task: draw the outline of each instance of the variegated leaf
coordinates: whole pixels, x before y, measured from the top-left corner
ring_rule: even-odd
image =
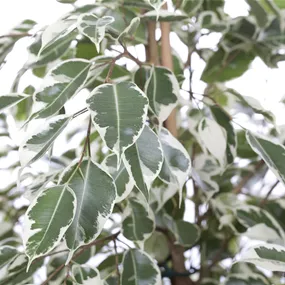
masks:
[[[100,44],[103,39],[104,39],[106,26],[107,26],[114,22],[114,18],[110,16],[103,16],[102,18],[98,18],[95,14],[89,13],[85,14],[83,14],[78,18],[77,27],[80,33],[84,35],[90,39],[96,46],[98,53],[100,50]]]
[[[0,269],[1,269],[5,266],[11,262],[16,258],[19,253],[19,251],[14,247],[7,245],[5,245],[0,247]]]
[[[134,18],[133,18],[128,27],[119,35],[118,40],[120,41],[127,37],[129,37],[133,36],[138,28],[138,27],[140,23],[140,18],[138,17]]]
[[[123,162],[122,161],[118,169],[117,168],[118,163],[117,160],[117,156],[114,154],[110,154],[110,155],[106,157],[104,161],[102,163],[103,168],[104,168],[110,173],[113,178],[116,185],[117,192],[116,203],[120,202],[126,198],[131,192],[134,188],[135,184],[133,177],[129,174]]]
[[[64,20],[60,20],[50,25],[46,28],[42,34],[41,41],[42,43],[41,48],[38,55],[39,57],[49,52],[54,49],[59,49],[62,45],[66,44],[66,40],[70,34],[75,29],[74,25],[75,21],[71,19],[66,19]],[[71,41],[70,39],[69,44]]]
[[[174,74],[168,69],[164,67],[153,67],[151,73],[150,77],[146,84],[146,93],[148,97],[149,101],[149,107],[152,112],[159,120],[160,124],[167,119],[170,114],[177,104],[177,98],[179,95],[179,84]]]
[[[140,136],[134,144],[125,151],[123,159],[127,170],[130,176],[132,176],[134,180],[137,187],[145,197],[148,201],[149,195],[149,191],[151,184],[158,175],[161,169],[163,161],[162,148],[159,140],[156,134],[146,125],[143,131]]]
[[[94,89],[87,100],[88,108],[91,111],[93,122],[101,137],[109,148],[118,156],[118,161],[120,164],[121,157],[125,150],[135,143],[143,130],[147,115],[148,101],[146,96],[134,83],[128,82],[122,82],[117,84],[103,84]]]
[[[259,136],[257,136],[248,131],[247,132],[246,134],[247,140],[252,148],[265,162],[270,169],[283,184],[284,186],[285,184],[285,147],[280,144],[275,143]]]
[[[30,205],[25,215],[24,228],[24,235],[23,239],[26,254],[29,258],[28,268],[30,266],[33,260],[48,253],[58,245],[72,222],[76,211],[76,198],[72,190],[66,185],[59,185],[54,187],[47,189],[39,194],[39,195]]]
[[[105,284],[103,280],[101,279],[99,271],[95,268],[92,268],[88,266],[81,266],[77,264],[76,264],[72,266],[72,274],[77,283],[77,284],[84,285],[103,285]]]
[[[244,274],[239,273],[234,274],[230,274],[225,283],[225,285],[254,285],[270,285],[270,284],[266,278],[259,274],[251,273],[246,272],[248,273]]]
[[[73,189],[77,200],[77,207],[74,219],[66,233],[66,242],[68,247],[71,251],[70,258],[75,250],[82,245],[86,244],[96,239],[100,233],[105,223],[111,214],[115,203],[116,195],[116,187],[111,176],[103,170],[96,164],[90,160],[85,160],[79,165],[77,161],[65,171],[60,179],[60,183],[65,183]]]
[[[48,120],[43,124],[35,131],[28,135],[26,140],[20,145],[19,154],[22,167],[28,166],[42,157],[50,148],[54,142],[56,138],[60,135],[67,125],[71,119],[71,118],[64,115],[60,115],[52,118]]]
[[[221,166],[225,166],[225,160],[227,144],[226,141],[226,133],[224,129],[215,121],[211,120],[207,118],[203,118],[200,123],[198,129],[200,138],[202,142],[204,147],[218,160]]]
[[[81,59],[74,59],[70,60],[67,60],[61,63],[49,72],[45,79],[43,88],[35,94],[35,101],[41,103],[41,109],[37,112],[32,115],[31,118],[46,118],[51,116],[58,112],[71,97],[72,97],[83,87],[88,75],[89,70],[91,66],[91,62]]]
[[[265,210],[254,206],[244,206],[242,207],[238,207],[235,211],[236,216],[239,222],[248,229],[244,234],[249,237],[260,240],[269,242],[282,243],[285,241],[285,235],[283,229],[271,214]]]
[[[173,184],[179,187],[180,199],[180,205],[182,200],[182,188],[187,178],[190,173],[191,165],[191,161],[189,155],[181,143],[174,137],[171,134],[166,128],[162,128],[159,134],[159,138],[162,145],[164,160],[161,170],[159,174],[160,179],[169,184]]]
[[[142,251],[137,249],[131,249],[124,253],[123,264],[123,270],[121,276],[121,284],[128,285],[146,284],[149,285],[162,285],[161,276],[160,271],[155,262],[149,255]]]
[[[246,262],[251,263],[257,266],[259,266],[267,270],[284,272],[285,262],[285,247],[277,245],[264,243],[260,245],[249,248],[246,252],[244,252],[241,256],[240,262]]]
[[[23,94],[18,94],[12,93],[10,94],[6,94],[0,95],[0,113],[1,113],[6,110],[6,109],[15,105],[19,103],[30,96]]]
[[[159,10],[166,1],[167,0],[147,0],[148,2],[155,10]]]
[[[231,123],[231,119],[227,113],[217,105],[214,105],[210,107],[212,113],[216,121],[226,132],[226,144],[227,142],[226,151],[226,160],[228,164],[229,164],[233,163],[237,153],[237,140],[235,131]]]
[[[151,235],[154,230],[155,226],[154,219],[154,215],[150,207],[142,198],[138,197],[133,197],[128,200],[129,202],[128,207],[125,212],[126,217],[123,222],[123,226],[122,228],[124,236],[130,240],[142,243]]]

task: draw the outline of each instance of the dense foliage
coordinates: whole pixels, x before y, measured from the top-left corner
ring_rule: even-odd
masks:
[[[7,62],[15,43],[25,37],[30,39],[27,62],[15,77],[11,92],[0,96],[0,117],[1,165],[1,181],[8,186],[0,188],[0,284],[89,284],[156,285],[160,284],[233,285],[258,285],[281,284],[285,263],[285,198],[273,199],[271,194],[279,183],[285,184],[285,152],[281,130],[275,123],[274,114],[263,109],[259,102],[227,87],[226,82],[245,73],[255,58],[259,57],[269,68],[275,68],[284,59],[285,29],[285,5],[283,0],[248,0],[249,16],[232,19],[224,11],[224,0],[174,0],[167,5],[161,0],[98,0],[93,4],[82,6],[75,0],[57,0],[65,5],[74,4],[74,9],[47,27],[39,27],[33,20],[26,20],[0,39],[0,63],[2,68]],[[203,94],[195,93],[193,76],[195,72],[194,57],[202,59],[206,64],[200,79],[207,85]],[[215,34],[220,39],[214,49],[202,48],[199,44],[201,38]],[[170,29],[177,37],[171,37],[171,45],[188,49],[187,61],[183,62],[181,54],[170,48]],[[41,84],[20,87],[25,74],[30,72]],[[277,179],[268,183],[262,178],[271,171]]]

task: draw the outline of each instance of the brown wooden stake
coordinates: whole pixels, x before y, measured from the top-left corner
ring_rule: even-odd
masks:
[[[170,32],[171,30],[169,22],[160,22],[161,32],[161,60],[162,66],[169,68],[171,70],[173,70],[173,62],[170,41]],[[183,247],[175,244],[175,240],[169,238],[169,245],[171,253],[172,262],[173,270],[178,273],[183,273],[187,272],[185,265],[184,251]],[[165,123],[165,127],[171,132],[173,136],[177,137],[178,131],[177,133],[176,110],[174,109],[168,118]],[[195,283],[187,276],[176,276],[171,279],[173,285],[190,285]],[[163,9],[168,9],[167,3],[163,5]]]

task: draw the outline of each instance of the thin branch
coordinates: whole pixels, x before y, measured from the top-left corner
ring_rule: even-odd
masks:
[[[70,262],[75,259],[79,256],[87,249],[88,249],[93,246],[96,245],[104,243],[104,242],[116,239],[120,232],[118,232],[116,233],[111,235],[94,241],[89,244],[88,244],[84,246],[75,254]],[[48,284],[51,279],[59,272],[65,267],[65,264],[61,264],[44,282],[40,285],[44,285]]]
[[[119,261],[117,247],[116,239],[113,239],[115,254],[116,271],[118,278],[118,285],[120,285],[120,276],[119,265]]]
[[[115,66],[117,60],[118,60],[124,56],[125,56],[125,53],[122,53],[112,59],[109,70],[106,77],[105,82],[105,83],[109,83],[111,81],[111,77]]]
[[[251,179],[256,173],[259,169],[263,167],[265,161],[261,160],[255,165],[254,169],[255,170],[251,172],[242,179],[238,185],[234,188],[233,193],[235,194],[239,194],[242,190],[242,189]]]
[[[263,207],[267,202],[269,198],[273,191],[280,182],[278,179],[271,187],[268,192],[264,199],[260,202],[260,207]]]

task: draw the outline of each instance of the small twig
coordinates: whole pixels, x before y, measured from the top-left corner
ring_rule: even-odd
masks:
[[[269,198],[273,191],[279,183],[281,181],[277,180],[271,187],[268,192],[264,199],[260,202],[260,207],[263,207],[267,202]]]
[[[262,160],[260,160],[255,166],[254,171],[251,172],[243,178],[240,182],[235,188],[233,191],[234,194],[238,194],[240,193],[242,189],[256,173],[256,171],[257,171],[264,165],[264,161]]]
[[[119,261],[117,247],[116,239],[113,239],[115,254],[116,271],[118,278],[118,285],[120,285],[120,276],[119,265]]]
[[[122,53],[112,59],[108,73],[105,80],[105,83],[109,83],[111,80],[112,73],[114,69],[117,59],[118,60],[124,56],[125,56],[125,53]]]
[[[88,244],[84,246],[75,254],[70,262],[75,259],[79,256],[87,249],[88,249],[93,246],[99,244],[103,243],[106,241],[112,240],[116,239],[120,232],[118,232],[116,233],[111,235],[94,241],[89,244]],[[40,285],[45,285],[59,272],[65,267],[65,264],[61,264],[44,282]]]
[[[55,270],[41,285],[45,285],[48,284],[51,279],[66,266],[65,265],[64,263],[62,264],[56,269]]]

